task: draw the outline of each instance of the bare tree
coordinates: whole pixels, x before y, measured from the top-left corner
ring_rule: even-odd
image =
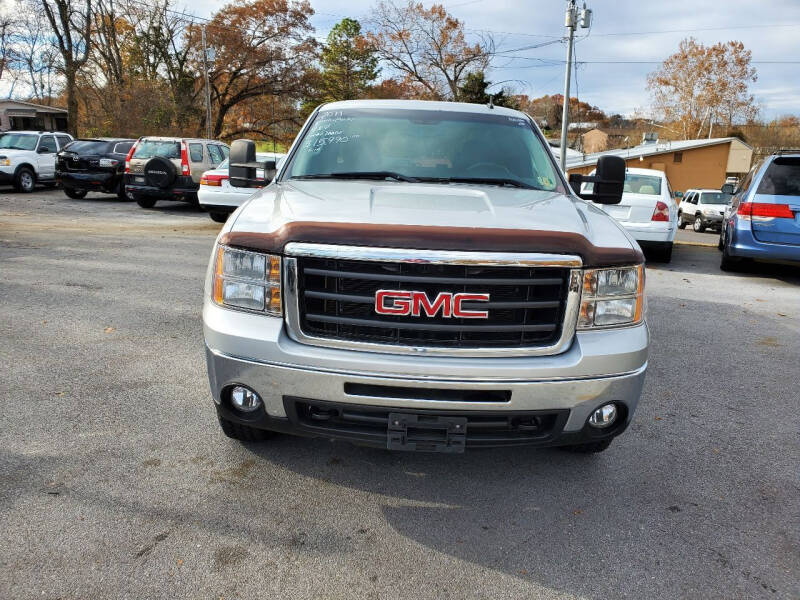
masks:
[[[459,100],[460,90],[467,73],[483,71],[487,68],[494,53],[494,42],[490,36],[482,37],[473,44],[467,42],[463,23],[448,14],[442,5],[435,4],[428,10],[421,4],[409,0],[406,4],[398,5],[388,1],[382,1],[373,9],[372,19],[375,32],[368,36],[382,60],[403,75],[406,84],[417,87],[421,95],[429,98]]]
[[[698,137],[707,129],[710,138],[715,121],[729,126],[736,120],[747,121],[756,117],[758,111],[753,97],[749,92],[748,83],[757,81],[756,71],[751,65],[751,54],[740,42],[732,41],[707,47],[691,38],[682,41],[677,52],[667,58],[657,70],[648,76],[648,87],[653,97],[653,107],[662,119],[675,123],[681,129],[684,139]]]
[[[69,133],[77,136],[78,102],[78,92],[76,83],[79,69],[88,61],[91,43],[93,0],[40,0],[53,33],[60,58],[59,69],[64,78],[67,96],[68,124]]]

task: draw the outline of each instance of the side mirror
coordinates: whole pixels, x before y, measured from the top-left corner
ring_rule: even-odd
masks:
[[[234,187],[264,187],[275,175],[275,161],[256,162],[256,146],[252,140],[244,139],[234,140],[231,146],[229,156],[229,182]],[[263,178],[259,176],[258,170],[262,170],[264,174]]]
[[[722,193],[733,194],[735,191],[735,187],[734,185],[730,183],[726,183],[721,187],[721,191]]]
[[[575,174],[570,175],[569,182],[574,192],[581,198],[601,204],[617,204],[621,202],[624,186],[626,167],[625,159],[615,156],[604,156],[599,158],[594,176],[590,176]],[[580,189],[583,183],[594,183],[592,193],[582,193]]]
[[[50,148],[44,147],[40,147],[37,151],[38,154],[48,154],[54,152],[49,149]]]

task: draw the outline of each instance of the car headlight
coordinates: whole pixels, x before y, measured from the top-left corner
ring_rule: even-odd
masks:
[[[0,158],[0,166],[11,166],[11,162],[9,158],[3,157],[4,158]]]
[[[281,316],[281,257],[279,256],[241,250],[219,245],[216,250],[213,281],[213,299],[216,304],[227,307],[263,313],[274,316]]]
[[[582,298],[578,321],[578,329],[586,329],[630,325],[643,321],[644,305],[644,265],[638,265],[631,267],[604,269],[590,269],[584,271]]]

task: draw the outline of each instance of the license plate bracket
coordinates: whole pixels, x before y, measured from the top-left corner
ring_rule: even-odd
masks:
[[[465,449],[467,422],[466,417],[461,417],[404,413],[390,413],[388,421],[387,448],[393,450],[424,452],[457,453],[463,453]]]

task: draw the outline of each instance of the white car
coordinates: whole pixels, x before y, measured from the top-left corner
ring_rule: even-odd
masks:
[[[678,227],[683,230],[687,223],[692,223],[695,232],[703,232],[708,228],[721,229],[726,209],[730,204],[733,195],[712,189],[692,189],[687,191],[682,199],[678,208]]]
[[[260,188],[244,187],[235,187],[230,184],[229,177],[229,162],[226,158],[216,169],[208,170],[202,175],[198,192],[199,205],[208,211],[212,220],[222,223],[226,222],[228,216],[253,195]],[[259,163],[274,159],[279,166],[286,155],[279,153],[257,153],[256,158]],[[259,170],[259,175],[263,177],[263,172]]]
[[[657,170],[638,168],[627,168],[623,194],[621,202],[615,205],[599,205],[604,211],[617,220],[647,253],[650,258],[664,262],[670,262],[677,225],[677,209],[669,183],[664,172]],[[588,187],[593,184],[584,184]]]
[[[74,139],[68,133],[54,132],[32,131],[10,131],[0,135],[0,184],[13,185],[17,191],[28,193],[33,192],[37,182],[52,186],[56,184],[55,176],[56,154]]]

